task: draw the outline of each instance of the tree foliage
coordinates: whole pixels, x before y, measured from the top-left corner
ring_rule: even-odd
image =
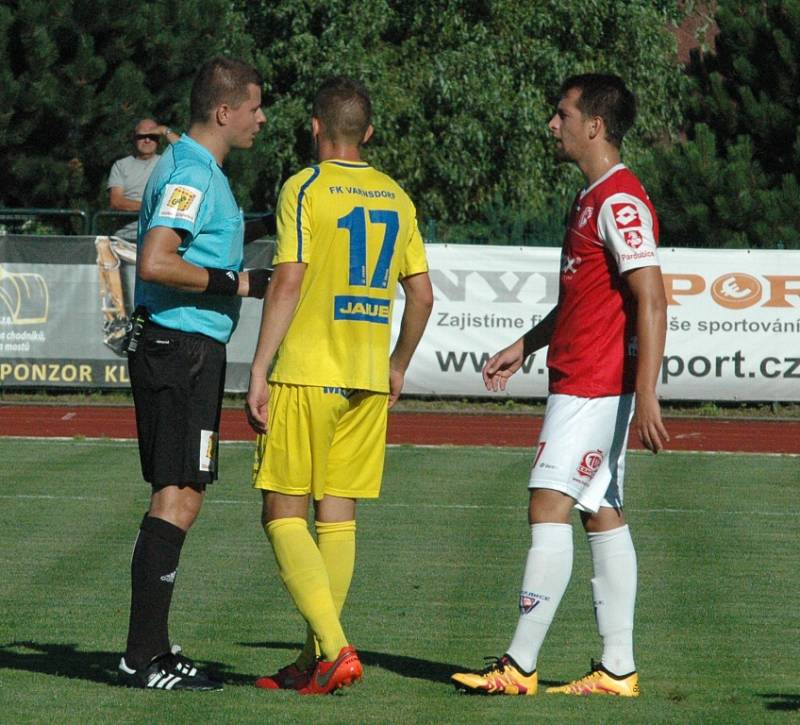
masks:
[[[188,93],[196,67],[214,50],[247,53],[249,40],[242,30],[242,18],[226,0],[184,0],[178,3],[154,2],[71,0],[24,0],[0,5],[0,174],[4,179],[0,200],[5,206],[104,207],[107,198],[104,182],[113,161],[132,152],[132,133],[136,121],[149,114],[165,123],[184,128],[188,117]]]
[[[796,0],[766,0],[756,3],[745,0],[720,1],[715,18],[719,28],[715,50],[696,55],[687,71],[692,79],[692,92],[686,99],[687,140],[678,145],[657,149],[646,163],[649,188],[662,218],[663,244],[717,247],[800,248],[800,68],[800,2]]]
[[[505,232],[546,227],[555,208],[559,219],[580,178],[570,168],[557,166],[546,124],[553,112],[556,90],[567,75],[591,70],[619,72],[632,85],[640,99],[641,116],[627,149],[634,159],[639,150],[674,133],[677,123],[682,78],[674,57],[674,42],[665,25],[679,16],[675,2],[594,0],[521,3],[508,0],[456,0],[433,2],[418,0],[378,0],[364,5],[341,0],[246,0],[245,15],[270,83],[269,108],[274,167],[264,171],[274,189],[289,172],[312,158],[307,132],[311,98],[321,78],[336,73],[358,76],[371,88],[375,110],[376,135],[366,151],[371,162],[398,178],[417,202],[421,217],[475,229],[491,217],[508,219],[494,228]]]
[[[0,203],[12,206],[103,206],[106,201],[104,182],[112,161],[130,152],[128,143],[135,120],[147,114],[178,128],[186,128],[189,86],[197,66],[214,52],[226,52],[254,60],[266,77],[265,108],[268,122],[252,151],[231,154],[228,170],[243,207],[270,209],[284,178],[314,159],[308,131],[312,95],[324,76],[347,73],[363,80],[372,91],[376,134],[365,153],[370,161],[399,180],[415,200],[422,220],[439,220],[439,237],[467,234],[474,239],[520,241],[531,235],[554,233],[581,178],[571,165],[557,166],[547,123],[553,111],[557,89],[567,75],[591,70],[616,72],[625,77],[639,98],[640,118],[625,148],[628,160],[635,162],[654,142],[672,137],[677,128],[683,79],[667,24],[679,18],[679,0],[543,0],[533,3],[502,0],[375,0],[366,4],[340,0],[192,0],[134,3],[129,0],[3,0],[0,10],[0,170],[5,180]]]

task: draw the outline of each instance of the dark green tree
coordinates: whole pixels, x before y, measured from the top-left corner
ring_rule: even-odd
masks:
[[[145,4],[125,0],[0,0],[0,173],[4,174],[0,203],[9,206],[106,206],[104,182],[112,161],[130,152],[130,133],[136,120],[147,114],[178,128],[186,128],[189,84],[199,64],[216,51],[253,59],[265,74],[267,124],[251,152],[232,154],[228,169],[240,202],[248,209],[270,209],[286,176],[314,159],[308,131],[312,94],[324,76],[342,72],[364,79],[374,95],[376,135],[367,158],[399,179],[417,202],[422,220],[439,220],[440,237],[466,234],[475,240],[516,242],[554,234],[579,179],[571,165],[557,166],[547,127],[560,81],[569,74],[591,70],[616,71],[626,78],[639,96],[642,111],[635,132],[626,143],[627,160],[635,162],[654,141],[670,137],[676,129],[682,81],[667,24],[680,17],[678,0],[544,0],[532,4],[501,0],[375,0],[369,4],[337,0],[153,0]]]
[[[680,17],[676,2],[597,0],[593,2],[554,0],[526,4],[507,0],[377,0],[368,4],[339,0],[243,0],[251,32],[269,80],[267,144],[273,151],[264,162],[261,192],[271,201],[283,178],[313,158],[307,130],[313,93],[322,78],[335,72],[359,77],[371,88],[375,110],[376,136],[367,149],[368,160],[398,178],[415,200],[422,218],[439,220],[439,230],[453,229],[488,242],[494,234],[512,236],[557,228],[580,179],[569,166],[557,167],[547,126],[560,82],[569,74],[593,70],[618,72],[628,80],[639,97],[642,115],[625,149],[633,161],[643,149],[675,132],[682,81],[667,23]]]
[[[195,69],[214,52],[249,54],[249,39],[243,31],[243,18],[227,0],[183,0],[179,2],[134,2],[130,0],[22,0],[0,5],[0,170],[3,180],[0,204],[7,206],[103,207],[106,203],[105,179],[113,160],[132,152],[132,129],[138,119],[148,114],[177,128],[185,128],[188,118],[188,94]]]
[[[655,149],[651,157],[643,162],[649,189],[662,218],[662,244],[713,247],[800,248],[800,27],[800,0],[727,0],[719,2],[715,18],[719,31],[714,50],[696,54],[687,70],[692,82],[692,92],[687,101],[687,140],[675,146]]]

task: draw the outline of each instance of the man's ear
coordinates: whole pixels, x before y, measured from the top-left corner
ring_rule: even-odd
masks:
[[[364,136],[361,142],[362,145],[367,143],[372,136],[374,131],[374,127],[370,124],[366,130],[364,134]]]
[[[321,128],[321,124],[320,120],[316,117],[312,117],[311,122],[311,128],[312,138],[317,138],[320,134]]]
[[[605,135],[604,122],[601,116],[596,116],[591,119],[589,127],[589,138],[592,139],[596,138],[600,134]]]
[[[216,108],[215,113],[215,117],[218,125],[223,126],[227,125],[229,120],[230,107],[226,104],[222,104]]]

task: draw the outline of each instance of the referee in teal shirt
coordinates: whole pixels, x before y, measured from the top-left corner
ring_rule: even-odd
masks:
[[[242,271],[244,235],[243,217],[221,166],[231,148],[250,148],[265,119],[261,106],[262,78],[254,68],[240,61],[217,57],[202,65],[191,90],[191,124],[189,132],[167,150],[158,163],[146,186],[139,218],[135,310],[128,348],[129,369],[134,398],[142,473],[152,489],[149,509],[141,524],[131,560],[132,595],[127,646],[119,665],[119,681],[131,687],[162,690],[216,690],[223,685],[194,665],[168,637],[168,615],[182,544],[202,505],[206,486],[217,478],[218,433],[226,363],[225,346],[237,324],[242,296],[263,298],[268,280],[268,270]]]

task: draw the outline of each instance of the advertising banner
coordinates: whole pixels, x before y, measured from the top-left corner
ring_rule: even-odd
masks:
[[[668,304],[668,336],[658,391],[664,400],[800,401],[800,251],[777,251],[661,249],[660,254]],[[7,387],[125,388],[129,383],[120,344],[133,302],[135,249],[110,237],[35,237],[0,235],[0,385]],[[458,245],[427,245],[435,302],[428,328],[407,375],[405,391],[410,394],[466,397],[491,395],[484,389],[479,371],[490,355],[514,341],[552,309],[558,298],[559,249],[552,248]],[[261,314],[261,301],[243,300],[240,324],[228,347],[227,390],[245,390]],[[547,395],[546,349],[527,359],[522,369],[511,381],[506,395],[538,399]],[[274,245],[259,241],[246,247],[246,267],[268,266]],[[402,293],[393,312],[395,335],[402,315]]]
[[[0,387],[71,388],[129,388],[127,360],[120,349],[128,318],[132,310],[135,273],[135,246],[113,237],[43,237],[9,235],[0,237]],[[242,304],[239,330],[228,346],[227,388],[232,391],[246,390],[261,315],[262,301],[246,298]],[[271,242],[255,242],[245,247],[245,267],[269,266],[275,248]]]
[[[775,401],[800,401],[800,251],[708,250],[667,248],[659,251],[668,305],[668,332],[658,391],[664,400]],[[479,372],[490,355],[514,341],[549,312],[558,300],[559,248],[455,245],[429,245],[427,249],[435,298],[430,324],[406,377],[407,393],[461,396],[499,396],[486,392]],[[543,398],[547,392],[546,348],[529,358],[510,382],[506,395]],[[402,312],[399,305],[395,312],[395,330]]]

